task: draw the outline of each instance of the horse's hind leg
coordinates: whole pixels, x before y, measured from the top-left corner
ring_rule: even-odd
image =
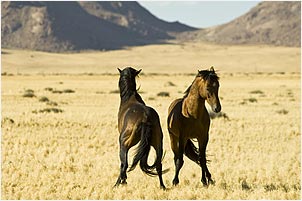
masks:
[[[160,188],[165,190],[166,188],[163,181],[162,174],[162,154],[163,156],[162,144],[160,147],[156,148],[156,170],[158,174],[160,183]]]
[[[124,143],[120,143],[120,159],[121,163],[120,170],[120,174],[115,185],[116,186],[118,186],[120,184],[127,184],[126,180],[127,178],[126,172],[128,167],[128,159],[127,155],[128,153],[128,149],[127,147],[122,144]]]

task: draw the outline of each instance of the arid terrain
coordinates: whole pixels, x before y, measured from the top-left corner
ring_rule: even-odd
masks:
[[[260,46],[229,46],[195,43],[173,44],[155,45],[105,52],[85,52],[73,54],[55,54],[21,50],[2,49],[2,117],[1,121],[2,141],[2,174],[1,199],[167,199],[212,199],[290,199],[301,200],[301,146],[300,115],[301,108],[300,79],[300,48]],[[122,68],[127,66],[144,69],[137,82],[139,92],[147,104],[155,108],[159,114],[164,135],[164,148],[166,154],[162,164],[171,170],[163,176],[168,191],[159,190],[158,178],[144,175],[138,167],[128,174],[128,185],[112,189],[119,174],[117,115],[120,100],[118,92],[118,74],[117,67]],[[216,183],[208,188],[203,187],[200,181],[201,171],[197,165],[185,158],[185,163],[180,173],[180,186],[173,187],[174,164],[166,122],[168,105],[175,99],[183,96],[183,93],[192,82],[197,71],[212,66],[216,68],[220,77],[220,98],[222,106],[222,114],[211,121],[210,138],[207,150],[207,156],[210,161],[208,166]],[[158,96],[159,92],[168,92],[169,96]],[[133,156],[133,149],[130,153],[130,164]],[[150,163],[154,160],[151,153]]]

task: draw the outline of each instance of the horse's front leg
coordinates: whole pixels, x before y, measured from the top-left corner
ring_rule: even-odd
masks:
[[[127,158],[128,151],[129,149],[125,146],[124,145],[121,141],[120,143],[120,159],[121,163],[120,168],[120,174],[115,185],[115,187],[119,186],[121,184],[127,184],[126,179],[127,179],[127,175],[126,173],[128,166],[128,156]]]
[[[182,139],[178,138],[178,142],[177,143],[175,138],[173,143],[172,141],[172,149],[174,153],[175,172],[175,175],[173,181],[173,185],[175,185],[175,186],[179,184],[179,174],[180,170],[182,167],[184,163],[183,157],[184,151],[184,141]]]
[[[208,136],[202,143],[199,139],[198,141],[199,143],[199,147],[200,157],[199,155],[200,164],[202,172],[202,176],[201,181],[205,187],[206,186],[209,184],[214,184],[214,182],[211,177],[211,173],[209,171],[206,162],[207,164],[206,155],[206,149],[208,141]],[[208,182],[207,180],[208,178]]]

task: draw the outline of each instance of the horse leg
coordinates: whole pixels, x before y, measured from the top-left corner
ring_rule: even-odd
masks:
[[[208,184],[211,185],[209,184],[213,185],[216,183],[212,180],[211,175],[211,174],[208,169],[207,164],[206,166],[206,176],[208,179]]]
[[[207,187],[206,172],[206,162],[205,151],[204,149],[200,149],[200,156],[199,161],[200,159],[200,164],[202,172],[202,176],[201,181],[205,187],[206,185]]]
[[[175,139],[171,141],[172,145],[172,149],[174,153],[175,172],[175,175],[173,181],[173,185],[175,185],[175,186],[179,184],[179,174],[180,170],[182,167],[184,162],[183,158],[184,148],[184,141],[181,139],[179,139],[178,143],[178,147]],[[173,138],[172,136],[171,140]]]
[[[120,184],[127,184],[126,180],[127,178],[126,172],[128,167],[128,160],[127,153],[128,155],[128,150],[121,142],[120,145],[120,159],[121,163],[120,170],[120,174],[115,185],[116,186],[118,186]]]
[[[160,183],[160,188],[164,190],[166,189],[166,188],[163,182],[162,173],[162,156],[163,154],[162,145],[156,149],[156,170],[158,174]]]
[[[200,164],[202,171],[202,177],[201,181],[205,187],[206,186],[209,184],[214,184],[214,182],[211,177],[211,174],[208,169],[206,162],[206,147],[208,142],[208,138],[207,137],[203,143],[202,143],[199,141],[198,140],[199,144],[200,160]],[[207,180],[208,178],[208,182]]]

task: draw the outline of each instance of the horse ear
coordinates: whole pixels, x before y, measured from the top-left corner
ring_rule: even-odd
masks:
[[[214,68],[215,67],[211,66],[210,71],[215,72]]]
[[[137,75],[143,70],[141,69],[137,71],[136,70],[136,75]]]
[[[120,74],[122,71],[123,70],[121,70],[118,68],[117,68]]]

